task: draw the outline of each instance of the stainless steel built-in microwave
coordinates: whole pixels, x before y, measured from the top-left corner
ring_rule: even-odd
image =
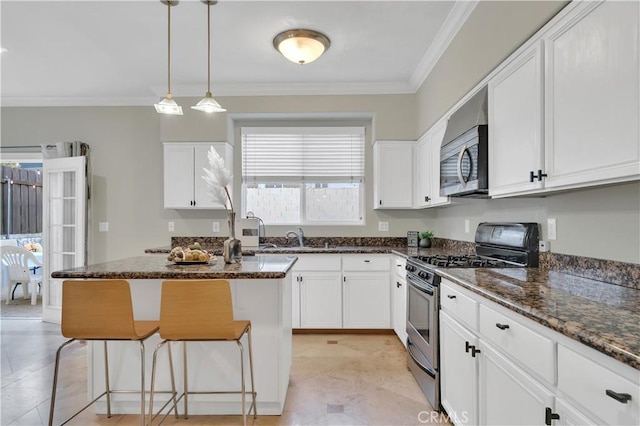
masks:
[[[445,196],[473,197],[484,198],[488,197],[488,137],[487,124],[475,126],[441,147],[440,170],[440,195]]]

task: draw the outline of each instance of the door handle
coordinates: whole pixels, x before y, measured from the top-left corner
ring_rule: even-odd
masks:
[[[560,418],[559,414],[555,413],[553,413],[551,408],[547,407],[545,409],[545,425],[550,426],[551,426],[551,424],[552,420],[556,420],[560,419]]]
[[[456,297],[456,295],[447,295],[447,298],[451,299],[455,299]]]
[[[396,283],[397,287],[398,288],[399,288],[403,285],[399,282]]]
[[[632,400],[632,396],[630,394],[626,393],[619,393],[615,392],[612,390],[607,389],[606,391],[606,395],[622,403],[626,403],[631,400]]]
[[[462,159],[464,154],[467,149],[466,145],[464,145],[460,151],[458,158],[457,167],[457,173],[459,180],[461,184],[465,185],[466,183],[462,175],[462,168],[461,170],[462,164]]]
[[[508,324],[504,324],[496,323],[496,327],[502,330],[505,330],[509,328],[509,325]]]

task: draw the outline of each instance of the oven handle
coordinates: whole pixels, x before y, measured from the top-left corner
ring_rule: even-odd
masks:
[[[434,292],[432,290],[423,288],[419,286],[413,284],[410,278],[407,280],[409,285],[413,288],[427,294],[431,296],[434,296]]]
[[[432,370],[422,364],[413,353],[414,350],[412,348],[414,347],[413,343],[409,340],[407,340],[407,351],[408,353],[411,357],[418,367],[435,380],[436,376],[435,371]]]

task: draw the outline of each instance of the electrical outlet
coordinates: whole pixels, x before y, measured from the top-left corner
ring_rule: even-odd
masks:
[[[465,219],[464,224],[465,233],[469,233],[470,231],[470,223],[469,219]]]
[[[382,232],[388,232],[389,230],[389,222],[384,221],[380,221],[379,224],[379,231]]]
[[[221,232],[220,231],[220,222],[218,221],[213,221],[212,224],[212,232],[217,233]]]
[[[109,223],[107,222],[99,222],[99,232],[108,232],[109,230]]]
[[[542,252],[549,252],[550,248],[550,244],[549,241],[541,240],[539,242],[539,251]]]
[[[175,230],[175,223],[173,221],[169,221],[168,224],[168,231],[170,232],[174,232]]]
[[[557,230],[556,219],[554,218],[549,218],[547,221],[547,236],[549,240],[556,240],[557,238]]]

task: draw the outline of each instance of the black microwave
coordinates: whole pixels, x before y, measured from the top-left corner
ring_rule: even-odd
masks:
[[[440,160],[440,196],[488,198],[488,127],[485,123],[474,127],[442,146]]]

